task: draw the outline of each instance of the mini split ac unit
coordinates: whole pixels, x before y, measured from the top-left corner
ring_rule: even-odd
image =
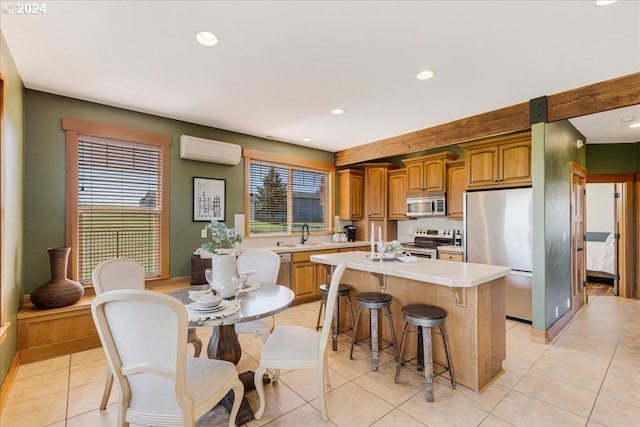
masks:
[[[185,135],[180,136],[180,158],[215,163],[237,165],[241,159],[241,148],[239,145]]]

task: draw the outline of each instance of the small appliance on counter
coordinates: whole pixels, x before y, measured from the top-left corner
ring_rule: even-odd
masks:
[[[355,242],[356,240],[356,227],[352,225],[347,225],[343,227],[347,235],[347,241],[351,242]]]

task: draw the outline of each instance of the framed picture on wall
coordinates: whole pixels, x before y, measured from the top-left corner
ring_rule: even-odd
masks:
[[[226,195],[226,179],[219,179],[199,177],[193,177],[193,222],[208,222],[212,220],[225,221]]]

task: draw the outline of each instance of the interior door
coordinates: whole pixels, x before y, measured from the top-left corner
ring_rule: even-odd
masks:
[[[586,232],[586,220],[585,216],[586,206],[586,170],[577,164],[571,163],[571,170],[571,273],[571,290],[572,310],[575,314],[586,302],[586,244],[585,240]]]

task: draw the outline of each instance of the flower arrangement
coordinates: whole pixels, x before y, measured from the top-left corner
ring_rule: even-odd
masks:
[[[236,244],[242,242],[242,236],[233,228],[228,228],[224,222],[220,222],[216,220],[213,220],[204,227],[210,231],[212,241],[202,244],[201,247],[206,250],[213,253],[230,253],[234,249]]]
[[[398,240],[393,240],[387,244],[385,248],[385,252],[389,253],[393,253],[397,254],[402,252],[402,246]]]

